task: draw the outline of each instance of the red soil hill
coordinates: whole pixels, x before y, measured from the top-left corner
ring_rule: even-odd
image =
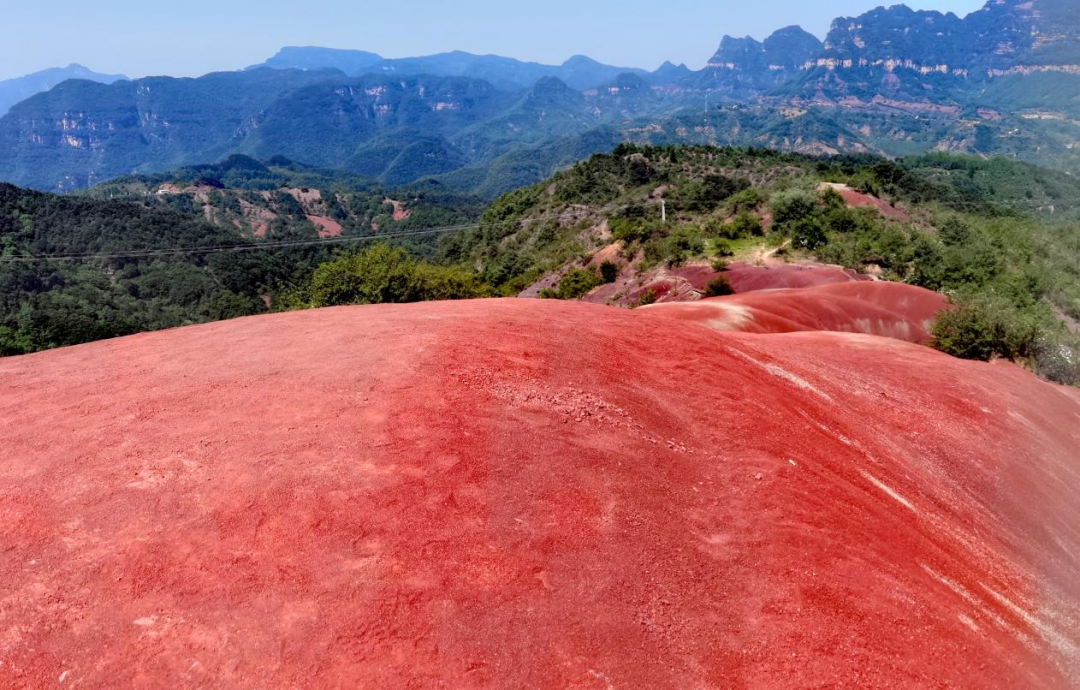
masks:
[[[946,307],[946,300],[942,295],[919,287],[893,282],[851,282],[832,284],[809,288],[753,292],[692,302],[656,304],[642,309],[651,313],[693,322],[717,330],[756,333],[781,333],[803,331],[836,331],[874,335],[921,343],[929,340],[929,328],[936,314]]]
[[[870,277],[842,267],[816,264],[793,264],[782,262],[770,262],[765,265],[758,266],[737,262],[732,264],[725,274],[735,293],[743,293],[764,290],[802,288],[858,281],[872,281]]]
[[[1065,687],[1077,682],[1080,588],[1080,398],[1012,366],[962,362],[916,345],[859,334],[725,334],[660,316],[576,303],[516,300],[343,308],[265,316],[113,340],[0,362],[0,686],[100,686],[669,687],[881,686]]]

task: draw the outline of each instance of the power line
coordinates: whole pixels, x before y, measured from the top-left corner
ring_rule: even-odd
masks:
[[[64,261],[99,260],[129,258],[147,258],[187,254],[206,254],[291,248],[309,246],[338,245],[354,242],[377,241],[406,237],[462,231],[497,225],[539,222],[558,218],[559,215],[539,218],[466,225],[436,227],[399,233],[364,236],[327,238],[316,240],[253,242],[243,244],[161,248],[141,250],[133,250],[103,254],[67,254],[23,255],[0,257],[0,263],[30,262],[39,261]]]
[[[494,226],[540,222],[561,219],[565,213],[558,215],[463,225],[435,227],[391,234],[327,238],[312,240],[250,242],[242,244],[183,247],[174,247],[89,254],[57,254],[0,256],[0,263],[27,263],[41,261],[80,261],[134,258],[152,258],[162,256],[174,256],[186,254],[210,254],[247,251],[257,251],[327,245],[334,246],[355,242],[378,241],[408,237],[464,231]],[[604,210],[608,213],[628,208],[633,205],[629,204]],[[661,214],[666,222],[666,206]]]

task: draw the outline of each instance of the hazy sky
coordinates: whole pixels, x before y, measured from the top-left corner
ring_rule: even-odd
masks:
[[[284,45],[312,45],[369,50],[390,57],[422,55],[457,49],[557,64],[579,52],[613,65],[653,69],[667,59],[699,68],[713,54],[723,34],[761,38],[777,28],[796,23],[823,38],[833,17],[858,14],[883,3],[872,0],[550,0],[535,2],[512,0],[191,0],[155,2],[144,0],[51,0],[0,0],[0,80],[76,61],[98,71],[133,76],[160,75],[193,76],[216,70],[234,70],[264,60]],[[964,14],[979,8],[984,0],[908,0],[908,6]]]

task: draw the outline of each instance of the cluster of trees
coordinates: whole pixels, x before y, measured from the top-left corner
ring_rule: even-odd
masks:
[[[204,255],[123,256],[127,253],[177,246],[194,247],[244,244],[234,233],[223,233],[194,218],[166,209],[150,209],[137,204],[58,197],[0,185],[0,354],[11,355],[144,331],[255,313],[264,307],[261,298],[273,278],[285,268],[271,259],[243,253]],[[107,259],[23,261],[19,256],[120,255]]]
[[[494,292],[473,273],[462,269],[435,265],[413,259],[404,249],[391,247],[385,244],[377,244],[371,247],[345,253],[315,269],[310,280],[284,294],[278,308],[289,309],[364,304],[403,303],[423,301],[479,298],[493,296]]]
[[[334,260],[339,251],[333,247],[302,245],[257,251],[258,241],[239,232],[231,222],[209,223],[202,205],[185,194],[146,197],[118,185],[81,196],[55,196],[0,184],[0,355],[13,355],[135,333],[260,313],[289,301],[298,290],[310,285],[317,268]],[[416,189],[409,198],[413,215],[390,224],[392,210],[378,191],[345,195],[345,200],[385,214],[390,234],[442,224],[455,225],[478,215],[473,201],[436,189]],[[271,195],[281,216],[271,227],[272,240],[306,242],[319,238],[299,207],[289,216],[289,202],[297,203],[293,196],[275,191]],[[399,295],[396,299],[426,299],[467,289],[473,281],[454,282],[462,271],[417,267],[424,280],[420,293]],[[233,160],[221,166],[202,168],[199,173],[243,182],[243,172],[266,176],[259,164]],[[395,251],[422,257],[435,255],[438,240],[432,235],[395,239]],[[260,192],[211,186],[210,206],[224,215],[230,202],[249,194],[264,202]],[[127,189],[126,198],[140,201],[107,198]],[[233,247],[230,251],[199,251],[215,247]],[[324,197],[336,201],[335,193]]]

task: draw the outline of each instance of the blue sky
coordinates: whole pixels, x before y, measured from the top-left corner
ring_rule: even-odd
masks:
[[[541,2],[494,0],[185,0],[178,2],[148,2],[144,0],[54,0],[48,3],[31,0],[0,0],[4,17],[0,29],[0,79],[77,61],[99,71],[139,77],[151,74],[194,76],[211,71],[235,69],[263,61],[283,45],[316,45],[369,50],[393,58],[458,49],[558,64],[578,52],[611,64],[652,69],[668,59],[698,68],[713,54],[723,34],[761,38],[777,28],[796,23],[823,38],[833,17],[857,14],[884,3],[871,0],[548,0]],[[909,0],[908,6],[964,14],[979,8],[984,0]]]

